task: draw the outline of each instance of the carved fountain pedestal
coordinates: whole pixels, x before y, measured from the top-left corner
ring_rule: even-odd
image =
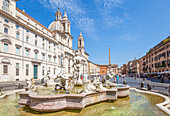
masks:
[[[118,99],[120,97],[125,97],[129,95],[129,86],[125,85],[127,86],[122,87],[118,87],[110,89],[102,90],[103,91],[85,93],[77,94],[69,94],[51,95],[37,95],[31,94],[33,93],[29,91],[21,92],[19,93],[20,97],[20,99],[18,103],[21,105],[25,105],[29,106],[32,110],[43,112],[52,112],[61,110],[66,109],[82,110],[84,107],[90,105],[105,101],[114,101]]]

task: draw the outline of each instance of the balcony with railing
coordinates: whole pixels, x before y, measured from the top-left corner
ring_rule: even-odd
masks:
[[[42,60],[36,58],[32,58],[31,62],[34,63],[41,64]]]

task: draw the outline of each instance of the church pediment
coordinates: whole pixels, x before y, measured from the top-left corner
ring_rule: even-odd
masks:
[[[2,39],[0,41],[1,41],[8,44],[12,44],[12,43],[10,39],[6,37],[2,37]]]
[[[10,60],[6,58],[3,58],[1,61],[1,63],[6,64],[10,64]]]
[[[34,52],[38,53],[40,51],[37,49],[35,49]]]

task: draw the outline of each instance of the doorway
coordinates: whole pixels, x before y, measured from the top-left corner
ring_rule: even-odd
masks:
[[[34,65],[34,79],[37,79],[38,73],[38,65]]]

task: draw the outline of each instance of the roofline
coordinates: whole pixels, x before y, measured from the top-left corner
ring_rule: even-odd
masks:
[[[89,62],[95,65],[100,66],[97,64],[93,63],[93,62],[88,60],[88,62]]]
[[[107,67],[109,65],[98,65],[101,66],[106,66]]]
[[[113,66],[118,66],[118,64],[111,64],[110,66],[112,66],[115,65]],[[107,65],[101,65],[97,64],[100,66],[108,66],[110,65],[109,64]]]
[[[137,60],[139,60],[148,55],[150,55],[151,52],[154,53],[154,51],[155,51],[161,47],[169,42],[169,41],[160,46],[157,45],[162,44],[160,43],[169,38],[170,38],[170,36],[167,37],[167,38],[163,40],[153,47],[150,49],[152,49],[157,46],[159,46],[157,48],[151,51],[150,53],[146,54],[140,58]]]
[[[33,18],[21,10],[17,7],[16,6],[16,10],[23,14],[24,15],[32,20],[36,23],[43,27],[44,28],[51,33],[53,32],[51,31],[46,27]]]
[[[89,56],[89,55],[86,51],[85,54]]]

